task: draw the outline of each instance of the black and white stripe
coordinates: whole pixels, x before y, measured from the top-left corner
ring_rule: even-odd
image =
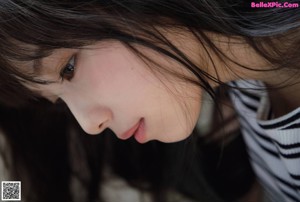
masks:
[[[234,106],[238,114],[242,133],[245,140],[253,168],[262,184],[271,197],[271,201],[282,201],[286,202],[293,201],[300,201],[300,107],[285,115],[274,119],[270,119],[271,115],[271,109],[267,92],[260,89],[266,88],[262,82],[250,80],[246,81],[241,80],[229,83],[233,87],[229,93]]]

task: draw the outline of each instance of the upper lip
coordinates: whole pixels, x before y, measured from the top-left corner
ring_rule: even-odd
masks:
[[[139,127],[140,123],[140,119],[137,123],[125,132],[122,134],[121,135],[119,138],[124,140],[130,138],[136,131]]]

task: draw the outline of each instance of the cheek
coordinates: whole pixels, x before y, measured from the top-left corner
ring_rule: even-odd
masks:
[[[198,118],[200,107],[200,95],[199,88],[194,88],[189,85],[168,82],[165,78],[153,74],[144,63],[127,51],[112,50],[114,51],[99,52],[88,56],[81,65],[85,67],[83,72],[79,67],[77,86],[99,103],[110,107],[116,116],[116,123],[122,124],[126,119],[135,120],[138,118],[145,117],[147,126],[147,131],[150,139],[157,139],[166,142],[171,142],[178,141],[187,137],[193,129]]]
[[[91,87],[96,87],[99,89],[107,91],[115,92],[119,94],[126,94],[126,96],[137,93],[137,89],[144,87],[150,83],[152,84],[157,82],[151,74],[144,63],[136,56],[132,53],[127,50],[122,48],[117,48],[119,49],[108,50],[104,52],[100,49],[94,56],[90,56],[85,65],[87,72],[85,70],[86,77],[85,79],[90,82]]]
[[[87,93],[95,99],[97,103],[107,105],[120,114],[127,114],[132,115],[133,113],[142,114],[147,101],[154,92],[158,82],[154,75],[152,75],[144,64],[132,56],[125,52],[119,55],[117,51],[113,54],[109,53],[103,54],[98,54],[93,57],[89,57],[89,60],[86,60],[84,71],[78,71],[78,87]]]
[[[169,120],[166,125],[166,133],[161,135],[158,139],[164,142],[173,142],[180,141],[188,137],[192,132],[196,124],[200,114],[201,102],[201,93],[199,92],[199,88],[194,89],[196,90],[187,89],[179,95],[179,94],[174,98],[173,102],[166,103],[169,107],[169,117],[165,117],[166,120]]]
[[[79,66],[84,67],[84,71],[82,71],[80,75],[86,75],[86,79],[95,81],[100,84],[104,83],[111,86],[115,84],[122,84],[130,80],[135,80],[135,75],[137,72],[137,70],[144,66],[135,55],[123,47],[116,44],[112,44],[110,48],[104,48],[92,51],[88,51],[83,54],[79,60],[80,61]]]

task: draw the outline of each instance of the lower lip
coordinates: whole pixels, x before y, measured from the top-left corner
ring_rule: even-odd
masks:
[[[134,138],[135,138],[137,142],[141,143],[145,143],[146,142],[145,127],[145,122],[143,118],[142,118],[140,122],[139,126],[135,132],[134,134]]]

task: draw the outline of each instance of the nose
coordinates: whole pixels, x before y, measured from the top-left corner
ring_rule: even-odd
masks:
[[[85,132],[91,135],[95,135],[100,133],[110,126],[109,125],[112,119],[112,112],[109,108],[95,104],[89,103],[91,104],[87,104],[83,101],[84,102],[74,102],[74,100],[70,101],[64,99],[65,102],[75,118],[79,124]]]

